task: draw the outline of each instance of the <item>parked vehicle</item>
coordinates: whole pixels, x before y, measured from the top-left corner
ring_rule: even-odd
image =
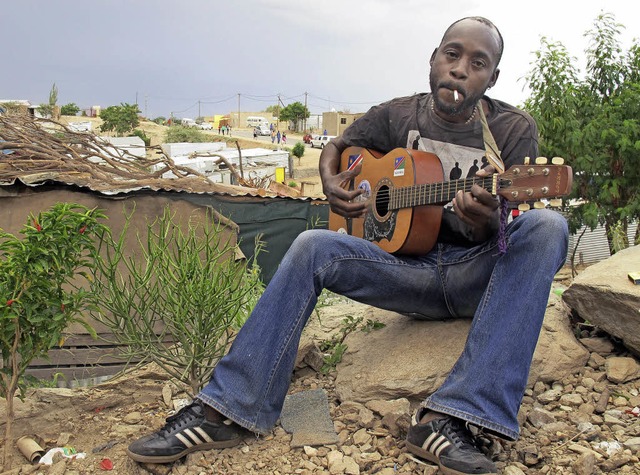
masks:
[[[208,122],[203,122],[197,125],[198,127],[199,128],[203,130],[212,130],[213,128],[212,124]]]
[[[255,126],[254,131],[255,135],[260,136],[268,136],[272,133],[271,132],[268,126],[264,125],[260,125],[256,127]]]
[[[326,143],[327,144],[332,139],[337,137],[338,136],[323,135],[321,136],[317,136],[311,139],[311,144],[312,148],[317,147],[323,149]]]
[[[197,127],[195,120],[188,118],[183,118],[181,121],[181,125],[185,127]]]
[[[251,127],[252,126],[259,126],[264,125],[268,126],[268,122],[266,118],[259,116],[250,116],[248,117],[247,118],[247,125]]]

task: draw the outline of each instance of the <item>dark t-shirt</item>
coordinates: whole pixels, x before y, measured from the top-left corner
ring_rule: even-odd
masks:
[[[442,164],[445,179],[456,179],[474,176],[477,169],[487,166],[481,124],[478,119],[469,124],[451,124],[438,117],[432,109],[430,92],[410,96],[397,98],[374,107],[348,127],[342,136],[346,145],[363,147],[386,153],[398,147],[421,150],[437,154]],[[536,124],[530,115],[508,104],[484,96],[488,104],[487,121],[506,167],[522,163],[525,157],[536,158],[538,149]],[[469,226],[459,220],[447,204],[444,212],[438,241],[470,246],[474,244]]]

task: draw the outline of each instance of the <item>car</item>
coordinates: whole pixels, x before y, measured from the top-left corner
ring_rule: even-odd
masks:
[[[338,136],[326,135],[320,135],[322,136],[317,136],[311,139],[311,147],[313,148],[317,147],[323,149],[326,143],[327,144],[332,139],[337,137]]]
[[[192,119],[188,118],[183,118],[181,121],[181,125],[185,127],[197,127],[197,126],[196,122]]]
[[[197,127],[200,129],[205,130],[212,130],[213,128],[212,124],[208,122],[203,122],[198,124],[197,123]]]
[[[255,135],[260,136],[269,136],[271,133],[270,128],[265,125],[259,125],[254,128],[254,131]]]

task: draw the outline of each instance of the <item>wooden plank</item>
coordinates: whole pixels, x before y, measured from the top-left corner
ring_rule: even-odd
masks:
[[[59,385],[64,381],[67,387],[73,381],[87,379],[102,376],[109,376],[114,375],[124,370],[128,366],[123,364],[115,364],[117,365],[94,366],[67,368],[62,367],[58,368],[54,367],[42,368],[28,368],[25,373],[39,379],[48,380],[53,380],[58,374]]]

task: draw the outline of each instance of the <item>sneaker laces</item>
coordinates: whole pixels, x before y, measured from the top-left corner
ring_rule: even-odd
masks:
[[[203,417],[202,407],[199,401],[195,401],[181,409],[175,414],[167,418],[164,426],[158,431],[166,434],[174,431],[178,428],[182,426],[187,422]],[[200,411],[196,410],[200,407]]]
[[[441,428],[442,433],[446,435],[457,448],[462,449],[467,448],[479,451],[477,442],[470,429],[470,424],[467,422],[450,416],[444,423]]]

